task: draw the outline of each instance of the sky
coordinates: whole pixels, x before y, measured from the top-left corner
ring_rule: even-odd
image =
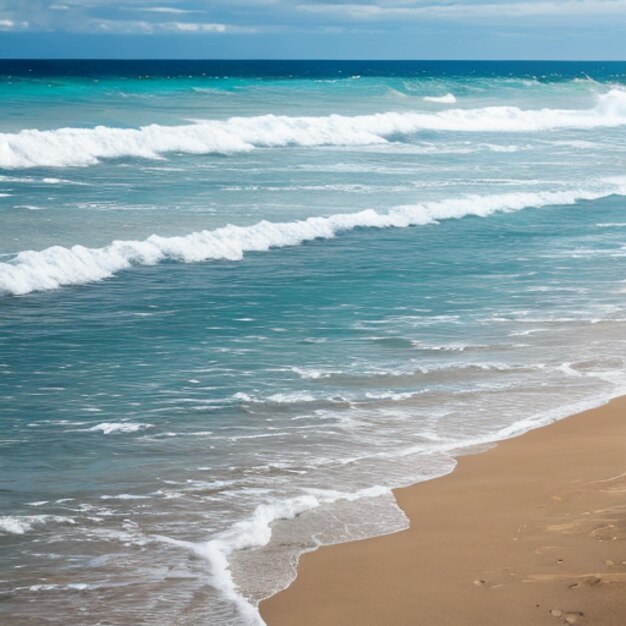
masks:
[[[364,2],[319,0],[0,0],[0,58],[264,58],[407,59],[525,59],[626,60],[626,0],[368,0]]]

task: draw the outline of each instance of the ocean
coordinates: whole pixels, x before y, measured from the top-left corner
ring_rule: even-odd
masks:
[[[298,555],[324,544],[394,532],[407,526],[390,489],[448,474],[457,457],[626,393],[626,63],[494,62],[1,61],[0,74],[0,622],[11,626],[124,624],[238,626],[262,624],[255,605],[293,580]]]

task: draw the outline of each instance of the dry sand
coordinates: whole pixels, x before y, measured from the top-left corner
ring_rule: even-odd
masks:
[[[461,458],[455,471],[448,476],[395,491],[398,503],[410,519],[410,529],[392,535],[323,548],[302,557],[293,586],[261,603],[261,614],[269,626],[449,626],[533,626],[565,624],[626,626],[626,397],[500,444],[484,453]]]

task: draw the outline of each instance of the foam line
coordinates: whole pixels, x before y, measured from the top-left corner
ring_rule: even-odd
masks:
[[[202,154],[228,154],[249,151],[255,148],[271,148],[291,146],[309,147],[335,145],[355,146],[406,140],[419,131],[504,132],[528,132],[564,128],[588,128],[620,126],[626,124],[626,90],[614,88],[599,96],[591,109],[554,109],[526,110],[511,106],[495,106],[472,109],[449,109],[437,112],[392,112],[355,116],[338,115],[299,117],[271,115],[232,118],[225,120],[205,120],[192,124],[174,126],[150,125],[138,128],[114,128],[103,126],[91,128],[63,128],[52,130],[25,129],[17,133],[0,133],[0,168],[11,169],[41,167],[90,166],[104,159],[128,157],[156,159],[167,153]],[[444,102],[453,103],[448,94]]]
[[[188,263],[212,260],[240,261],[246,252],[259,252],[297,245],[317,239],[330,239],[340,233],[359,228],[400,228],[437,223],[442,220],[476,216],[485,217],[498,212],[516,211],[529,207],[572,204],[581,200],[592,200],[613,195],[626,195],[626,180],[615,179],[598,186],[561,191],[519,192],[483,196],[471,195],[453,199],[396,207],[383,214],[371,209],[353,213],[343,213],[289,222],[262,221],[250,226],[229,225],[213,230],[204,230],[184,236],[164,237],[153,234],[145,240],[117,240],[102,248],[90,248],[80,245],[70,247],[55,246],[39,251],[23,251],[7,261],[0,263],[0,295],[22,295],[35,291],[52,290],[63,286],[84,284],[102,280],[137,265],[153,265],[165,260]]]
[[[341,500],[353,502],[365,498],[373,498],[391,494],[390,490],[382,486],[375,486],[350,493],[327,489],[309,490],[309,493],[287,499],[279,500],[258,505],[250,517],[236,522],[233,526],[207,541],[197,543],[179,540],[163,536],[155,537],[165,543],[189,550],[207,561],[209,568],[209,576],[210,584],[221,593],[224,598],[235,606],[244,623],[250,626],[265,626],[256,606],[240,593],[231,574],[229,558],[234,551],[265,546],[270,542],[272,535],[272,522],[283,519],[292,519],[298,515],[326,504],[331,504]]]

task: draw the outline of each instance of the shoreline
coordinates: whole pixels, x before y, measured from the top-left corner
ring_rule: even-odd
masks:
[[[261,602],[258,609],[268,626],[327,626],[399,625],[524,626],[562,623],[619,626],[626,624],[626,397],[620,397],[600,406],[499,442],[486,451],[458,457],[453,473],[393,491],[398,504],[410,520],[410,528],[388,535],[323,547],[300,556],[296,580],[286,589]]]

